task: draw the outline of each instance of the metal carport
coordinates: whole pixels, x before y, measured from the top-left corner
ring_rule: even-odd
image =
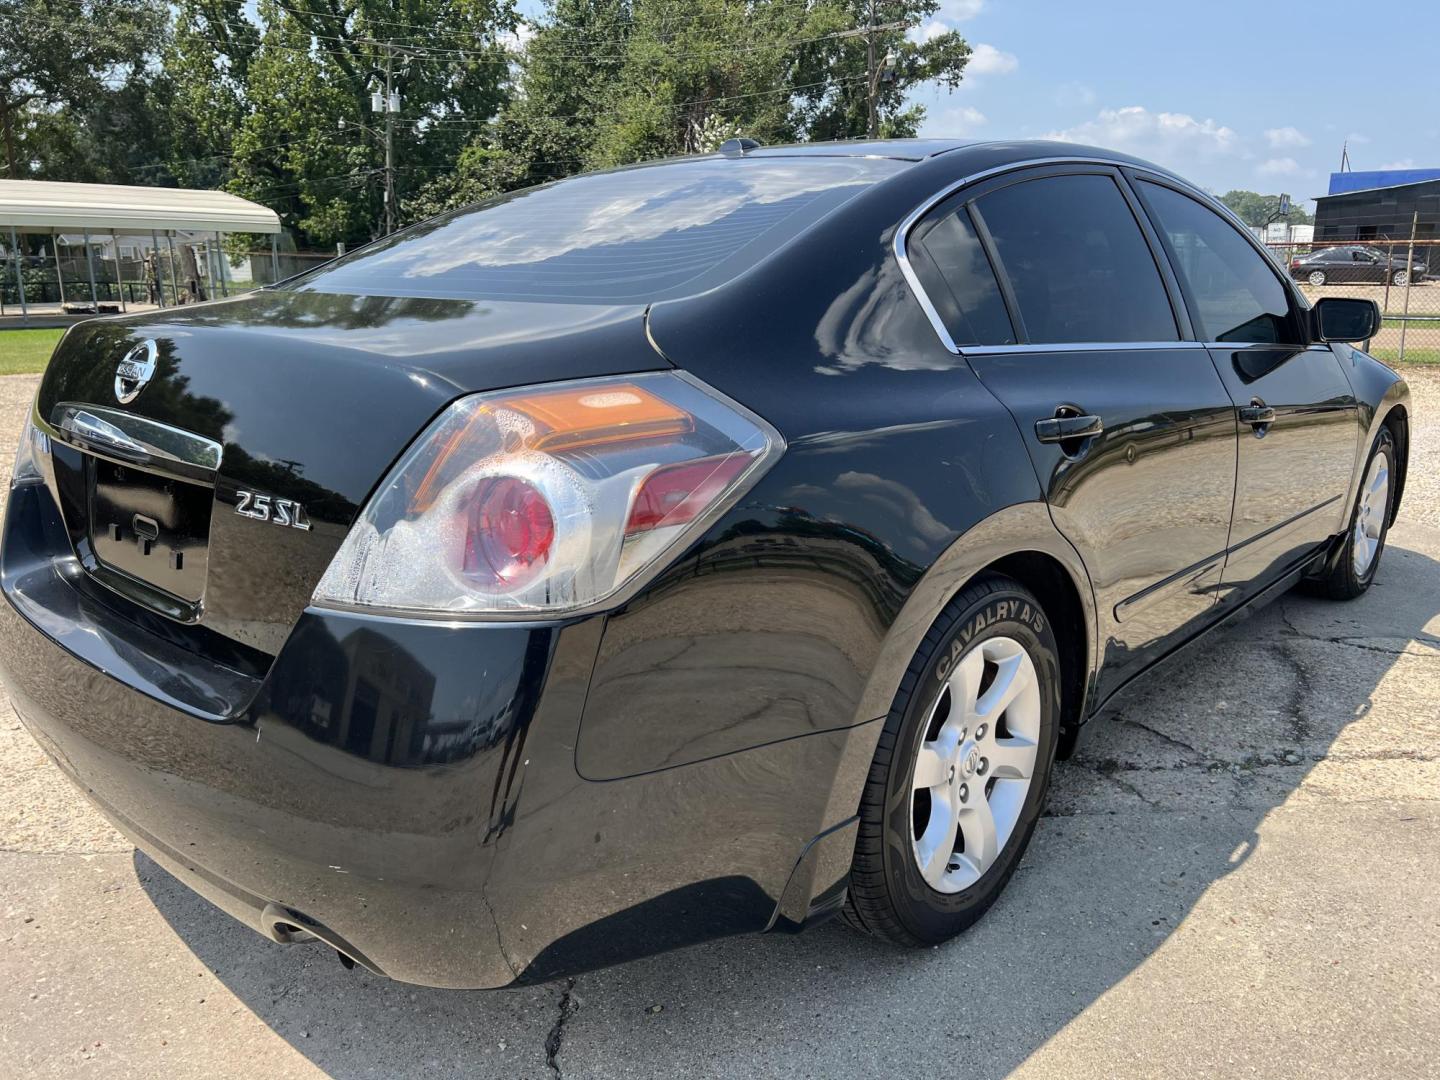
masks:
[[[269,234],[273,266],[277,260],[276,241],[281,228],[278,216],[270,209],[222,191],[39,181],[0,180],[0,246],[5,247],[7,267],[0,277],[0,314],[4,314],[5,294],[14,286],[23,321],[28,321],[33,305],[25,297],[27,259],[30,269],[44,269],[45,255],[26,257],[22,243],[23,236],[50,236],[61,315],[95,313],[102,309],[98,283],[110,291],[110,263],[101,257],[99,278],[92,238],[109,239],[113,250],[114,285],[120,311],[127,309],[124,275],[120,265],[120,236],[149,238],[155,278],[148,301],[165,306],[164,284],[160,280],[160,248],[162,236],[168,248],[171,303],[179,302],[175,248],[176,236],[205,236],[205,243],[190,246],[192,266],[195,247],[203,245],[211,288],[229,294],[220,243],[223,233]],[[79,305],[67,302],[59,249],[65,236],[82,236],[88,281],[89,311],[73,312]]]

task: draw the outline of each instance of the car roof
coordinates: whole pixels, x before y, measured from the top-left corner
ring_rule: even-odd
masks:
[[[1201,190],[1184,177],[1167,168],[1129,154],[1097,146],[1050,139],[1012,139],[915,138],[911,139],[843,140],[753,147],[724,154],[696,155],[701,157],[818,159],[839,157],[885,159],[914,166],[944,161],[948,172],[960,175],[987,172],[1032,162],[1095,161],[1131,167],[1166,177],[1190,189]],[[696,159],[691,157],[662,159],[637,165],[630,168],[661,168],[673,162]]]
[[[842,140],[763,146],[745,151],[744,157],[831,157],[835,156],[880,157],[908,161],[917,161],[977,144],[975,140],[932,138],[912,138],[910,139]]]

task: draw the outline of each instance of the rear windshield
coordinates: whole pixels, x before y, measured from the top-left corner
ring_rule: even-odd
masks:
[[[608,303],[648,302],[707,290],[736,276],[870,184],[903,167],[903,162],[861,158],[771,158],[767,159],[703,159],[582,176],[514,193],[421,223],[287,283],[284,288],[314,291],[445,298]]]

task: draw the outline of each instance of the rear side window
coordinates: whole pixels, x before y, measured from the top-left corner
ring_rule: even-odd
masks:
[[[1186,292],[1198,333],[1209,341],[1244,343],[1297,343],[1288,294],[1268,262],[1223,218],[1193,199],[1164,186],[1142,181],[1141,186],[1157,225],[1168,242],[1174,266]]]
[[[1035,343],[1170,341],[1179,337],[1170,302],[1145,237],[1115,181],[1105,174],[1047,176],[1003,188],[980,198],[977,205],[1015,299],[1027,341]]]
[[[917,229],[911,244],[913,264],[956,344],[1011,344],[1016,340],[993,269],[977,236],[969,214],[963,207]]]

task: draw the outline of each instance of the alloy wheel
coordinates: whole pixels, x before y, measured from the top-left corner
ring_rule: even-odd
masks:
[[[1360,493],[1360,500],[1355,519],[1352,548],[1354,569],[1357,577],[1363,577],[1370,568],[1378,551],[1388,510],[1388,499],[1390,482],[1388,462],[1384,453],[1377,453],[1373,458]]]
[[[912,851],[924,881],[940,893],[955,893],[974,885],[996,861],[1017,825],[1036,766],[1041,720],[1041,693],[1034,662],[1020,642],[1008,637],[992,637],[972,647],[951,669],[944,688],[928,716],[911,781]]]
[[[1308,277],[1308,282],[1313,286],[1320,286],[1325,284],[1326,276],[1323,272],[1317,270],[1310,273]]]
[[[1404,270],[1395,272],[1393,279],[1393,284],[1398,287],[1406,287],[1409,283],[1409,274]]]

